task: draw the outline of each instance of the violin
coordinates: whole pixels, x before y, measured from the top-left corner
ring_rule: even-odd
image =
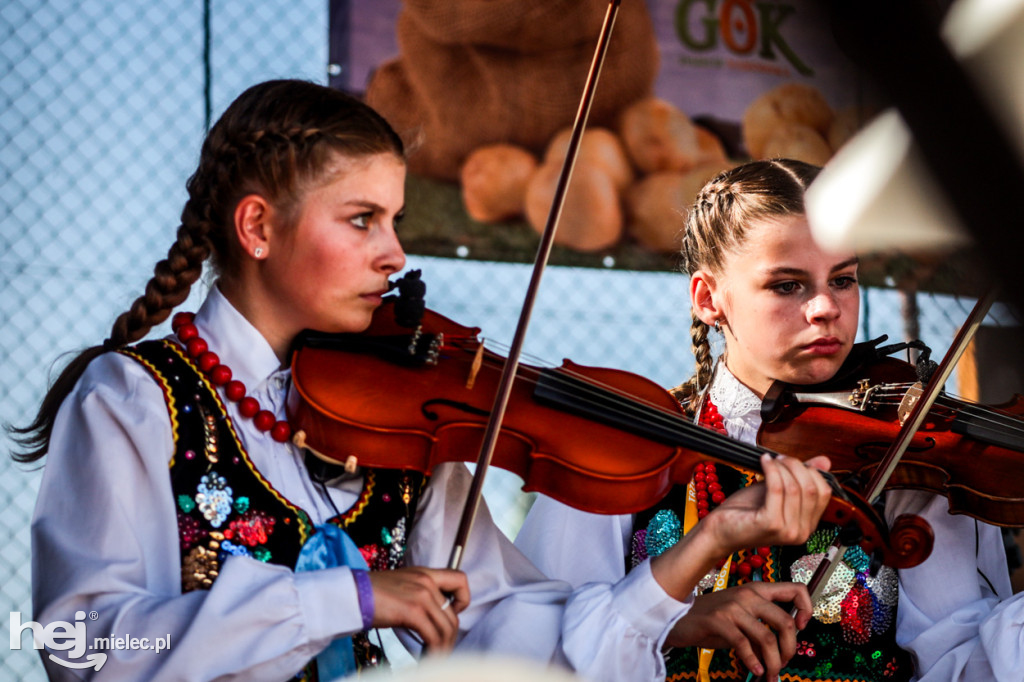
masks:
[[[823,453],[831,459],[831,472],[842,480],[868,480],[891,443],[921,391],[922,375],[914,365],[885,355],[885,350],[874,348],[882,339],[857,345],[837,375],[824,384],[804,386],[775,382],[764,397],[758,443],[804,460]],[[884,489],[919,489],[947,497],[950,513],[963,514],[994,525],[1009,527],[1024,526],[1024,402],[1019,394],[1004,404],[991,406],[975,405],[941,393]]]
[[[481,442],[504,358],[484,347],[477,328],[468,328],[426,309],[414,331],[398,323],[392,296],[375,313],[368,331],[358,334],[302,333],[291,356],[292,386],[287,399],[288,420],[296,430],[296,444],[331,462],[357,466],[416,470],[428,474],[442,462],[471,461]],[[667,390],[644,378],[621,370],[587,367],[566,360],[560,367],[550,369],[520,365],[491,462],[521,477],[526,491],[537,491],[583,511],[610,514],[634,513],[650,507],[677,485],[687,483],[697,463],[710,459],[758,471],[763,450],[693,424]],[[904,517],[890,530],[872,505],[823,471],[834,491],[823,518],[841,526],[849,539],[890,567],[909,567],[924,561],[931,549],[931,528],[918,517]]]

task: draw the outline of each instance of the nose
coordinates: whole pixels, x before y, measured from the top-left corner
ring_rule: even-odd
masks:
[[[810,299],[807,305],[807,317],[810,322],[821,322],[830,321],[838,318],[841,313],[841,309],[834,297],[833,291],[827,290],[819,293]]]
[[[382,271],[389,274],[400,271],[404,267],[406,260],[405,254],[397,235],[393,228],[382,232],[382,239],[381,250],[376,260],[377,267]]]

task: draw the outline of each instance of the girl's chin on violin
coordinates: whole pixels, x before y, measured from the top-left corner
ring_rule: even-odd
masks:
[[[817,384],[831,379],[839,369],[848,353],[849,346],[841,346],[836,352],[828,353],[819,352],[820,350],[801,349],[797,359],[789,364],[778,376],[772,378],[793,384]]]

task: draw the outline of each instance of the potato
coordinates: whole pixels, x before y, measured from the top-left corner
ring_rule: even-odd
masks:
[[[666,172],[650,174],[632,185],[626,194],[626,202],[629,215],[627,233],[646,248],[661,252],[672,252],[680,249],[680,241],[689,210],[701,188],[718,173],[735,165],[727,160],[702,164],[685,173],[675,172]]]
[[[623,190],[633,181],[634,172],[621,141],[616,134],[605,128],[596,127],[584,130],[580,140],[576,169],[585,164],[600,166],[609,173],[619,189]],[[548,145],[544,160],[544,164],[562,165],[567,152],[572,131],[571,127],[559,131]]]
[[[623,230],[623,217],[619,192],[611,175],[603,167],[577,164],[566,193],[565,200],[554,242],[582,252],[600,251],[615,245],[621,237]],[[527,220],[536,232],[542,234],[547,222],[561,169],[560,165],[545,163],[534,174],[527,185],[525,207]]]
[[[763,150],[764,158],[790,158],[821,166],[828,162],[832,155],[832,150],[821,134],[806,125],[787,123],[777,127],[773,133],[766,142]]]
[[[786,83],[766,92],[754,100],[746,109],[741,124],[744,144],[751,157],[755,159],[762,159],[772,157],[765,150],[768,139],[772,137],[778,127],[787,123],[795,123],[805,125],[824,137],[833,118],[833,111],[821,92],[812,86],[796,83]]]
[[[826,133],[826,139],[833,152],[837,150],[858,132],[861,126],[863,120],[860,113],[856,107],[850,107],[837,112]]]
[[[688,116],[670,102],[654,97],[639,100],[625,109],[620,116],[620,133],[627,152],[634,165],[644,174],[662,171],[687,171],[697,164],[701,156],[701,151],[696,128]]]
[[[699,154],[698,165],[713,162],[724,162],[727,158],[727,154],[723,144],[717,135],[710,130],[697,124],[695,127],[697,135]]]
[[[529,179],[535,172],[538,164],[533,155],[523,148],[506,144],[495,144],[478,148],[469,155],[461,168],[460,175],[463,201],[468,214],[475,220],[482,222],[496,222],[515,218],[523,214],[526,186]]]

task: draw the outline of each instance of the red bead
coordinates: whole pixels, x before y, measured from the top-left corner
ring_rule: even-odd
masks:
[[[253,418],[254,424],[258,430],[263,432],[270,431],[276,422],[277,421],[273,413],[267,410],[260,410]]]
[[[706,475],[706,480],[709,484],[718,482],[717,474],[713,471],[709,471]]]
[[[198,337],[195,337],[187,341],[186,349],[189,356],[194,359],[198,358],[201,355],[208,350],[208,345],[206,341]]]
[[[709,511],[706,509],[698,509],[698,520],[702,519],[708,515]]]
[[[698,490],[695,496],[698,501],[703,500],[707,500],[709,495],[707,490]]]
[[[765,564],[764,558],[759,555],[755,555],[748,558],[747,561],[754,569],[761,569]]]
[[[698,511],[705,511],[709,510],[709,504],[707,500],[698,500],[697,505]]]
[[[707,486],[708,491],[713,493],[716,492],[721,491],[721,485],[716,482],[710,482]]]
[[[214,367],[220,364],[219,357],[211,351],[207,351],[198,357],[198,362],[200,369],[204,372],[209,372]]]
[[[765,557],[769,556],[771,553],[771,548],[767,546],[757,547],[757,552],[760,556]]]
[[[695,466],[695,472],[699,473],[703,473],[705,470],[705,465],[703,462],[699,463]]]
[[[238,409],[241,415],[247,418],[253,418],[260,410],[260,406],[257,400],[251,397],[245,397],[239,401]]]
[[[291,436],[291,426],[285,421],[277,421],[271,430],[271,437],[278,442],[287,442]]]
[[[709,462],[705,464],[705,470],[707,473],[714,474],[716,471],[716,467],[714,463],[710,462]]]
[[[184,311],[175,314],[172,319],[172,329],[176,331],[178,327],[187,324],[191,324],[194,320],[194,313]]]
[[[177,335],[182,342],[187,342],[190,340],[198,337],[198,330],[194,324],[184,324],[175,331]]]
[[[715,491],[711,494],[711,498],[714,503],[720,504],[724,501],[726,497],[724,493],[720,491]]]
[[[230,368],[222,364],[218,364],[211,369],[209,373],[211,382],[215,385],[220,386],[229,382],[232,376],[232,372]]]
[[[233,380],[228,382],[225,388],[225,392],[229,400],[236,402],[245,397],[246,392],[246,388],[243,383],[237,380]]]
[[[694,474],[694,478],[695,482],[700,483],[704,482],[706,479],[706,475],[703,471],[699,471]]]
[[[752,570],[752,566],[748,562],[744,561],[737,564],[735,568],[738,575],[743,578],[748,578],[751,574]]]

